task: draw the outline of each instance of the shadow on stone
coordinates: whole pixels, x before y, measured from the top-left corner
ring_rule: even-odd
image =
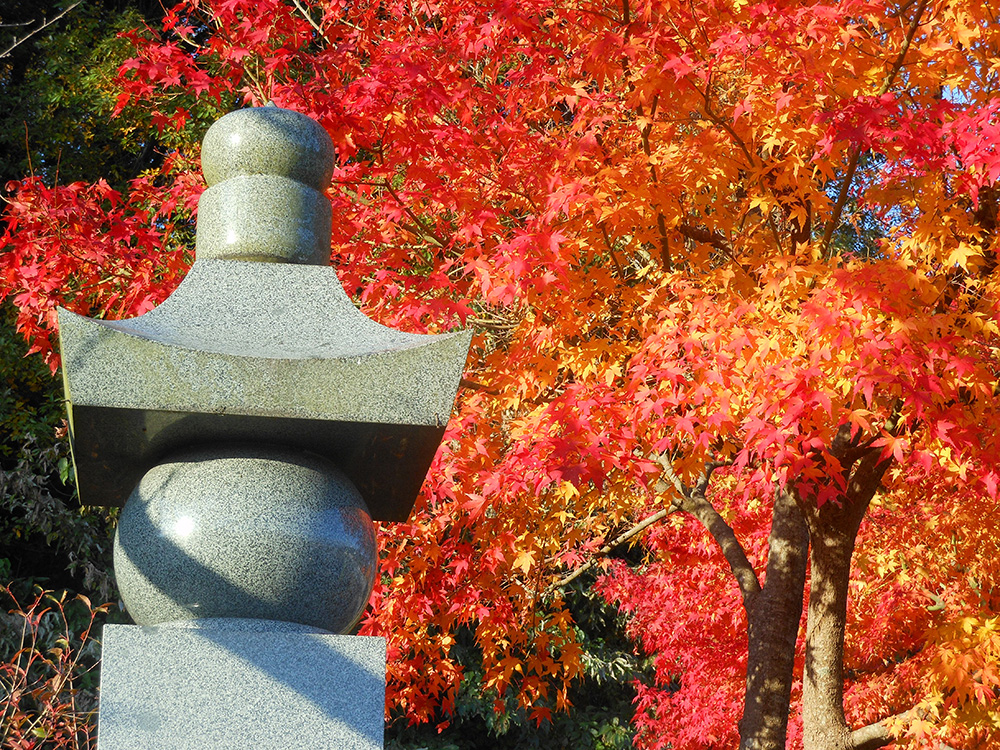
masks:
[[[218,621],[224,625],[214,628],[211,621],[200,621],[196,627],[156,626],[109,626],[105,628],[98,750],[190,750],[277,747],[306,750],[369,750],[383,746],[384,686],[384,643],[382,639],[285,630],[280,623],[255,622],[245,630],[238,625],[248,621]]]

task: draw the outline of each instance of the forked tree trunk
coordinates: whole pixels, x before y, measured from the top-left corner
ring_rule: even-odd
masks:
[[[739,725],[742,750],[784,750],[797,637],[801,616],[809,539],[806,523],[793,497],[787,492],[778,492],[775,501],[769,543],[769,551],[765,583],[762,588],[747,604],[748,630],[748,656],[744,713]]]
[[[695,486],[689,487],[678,478],[668,460],[660,462],[678,494],[673,507],[693,514],[714,538],[727,560],[740,587],[748,619],[748,656],[744,712],[739,724],[741,750],[784,750],[797,638],[801,617],[807,560],[812,566],[806,637],[806,660],[803,678],[803,717],[805,750],[876,750],[892,740],[882,723],[851,731],[846,722],[843,706],[843,653],[851,559],[859,526],[889,464],[873,447],[859,448],[846,427],[831,448],[844,467],[847,490],[838,501],[829,501],[821,508],[785,489],[775,494],[766,578],[763,588],[734,532],[710,503],[705,494],[713,470],[723,464],[710,464]]]

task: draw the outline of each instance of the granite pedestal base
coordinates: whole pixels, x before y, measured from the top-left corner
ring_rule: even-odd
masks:
[[[153,626],[108,625],[104,628],[98,740],[98,750],[368,750],[383,749],[385,685],[385,644],[382,638],[334,635],[316,629],[282,622],[219,619]]]

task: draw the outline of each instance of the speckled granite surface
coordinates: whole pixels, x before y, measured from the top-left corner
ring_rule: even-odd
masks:
[[[218,446],[185,450],[148,471],[121,512],[115,539],[114,564],[117,583],[128,612],[137,624],[146,625],[195,618],[232,617],[284,621],[314,626],[333,633],[349,632],[368,603],[376,572],[376,543],[374,526],[360,495],[343,473],[323,458],[304,452],[266,446]]]
[[[270,628],[260,620],[244,624],[237,620],[188,622],[186,627],[106,625],[104,632],[98,750],[380,750],[383,746],[385,646],[382,638],[331,635],[314,632],[290,632],[286,624]]]

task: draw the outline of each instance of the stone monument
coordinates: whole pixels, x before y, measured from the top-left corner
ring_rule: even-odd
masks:
[[[416,335],[382,327],[356,310],[329,266],[331,211],[324,194],[333,170],[333,145],[322,127],[304,115],[270,106],[231,112],[210,128],[203,142],[202,165],[208,187],[199,201],[195,263],[177,290],[154,311],[123,322],[91,319],[59,310],[60,345],[77,481],[82,503],[123,507],[114,544],[115,573],[125,606],[137,624],[105,627],[98,737],[98,750],[181,750],[253,748],[366,750],[383,747],[385,648],[382,638],[350,636],[372,591],[377,562],[373,521],[405,521],[448,422],[472,334]]]

